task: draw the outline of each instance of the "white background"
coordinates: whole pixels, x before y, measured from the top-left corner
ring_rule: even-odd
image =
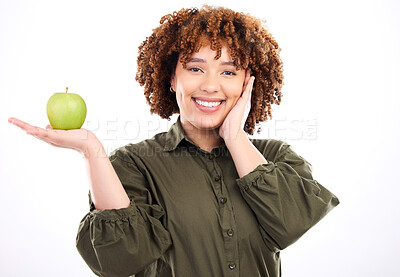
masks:
[[[283,277],[335,276],[400,276],[399,169],[399,128],[400,24],[399,2],[394,0],[347,0],[325,1],[318,0],[202,1],[49,1],[0,0],[0,173],[0,206],[1,216],[0,239],[0,276],[93,276],[75,248],[75,237],[79,222],[88,210],[87,199],[88,187],[83,157],[74,151],[54,148],[29,136],[7,123],[8,117],[14,116],[39,126],[47,125],[45,108],[48,98],[55,92],[62,92],[67,85],[70,92],[79,93],[87,102],[88,114],[84,127],[93,130],[102,141],[108,152],[129,142],[136,142],[168,129],[175,118],[169,122],[150,115],[141,88],[135,81],[137,48],[158,24],[161,16],[184,7],[200,6],[204,3],[221,5],[265,19],[270,30],[282,48],[285,76],[284,97],[281,105],[274,108],[274,119],[265,123],[260,137],[282,139],[292,144],[295,150],[313,164],[315,178],[339,197],[342,203],[297,242],[282,252]]]

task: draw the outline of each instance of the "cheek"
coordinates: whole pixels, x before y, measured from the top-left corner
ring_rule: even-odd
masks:
[[[234,92],[237,93],[241,94],[242,90],[243,91],[245,83],[245,79],[244,76],[238,76],[238,78],[236,78],[230,83],[229,84],[231,87],[232,91],[236,91]]]
[[[242,93],[243,89],[243,88],[242,84],[236,84],[238,85],[233,85],[229,87],[227,91],[229,91],[229,97],[237,101],[238,97],[239,99]]]
[[[191,100],[194,89],[190,82],[181,82],[177,84],[177,90],[176,94],[178,105],[179,107],[186,106],[190,105]]]
[[[242,94],[243,89],[243,85],[242,83],[238,84],[240,83],[236,84],[231,84],[229,87],[228,86],[226,91],[229,91],[228,99],[230,100],[227,102],[229,109],[232,109],[235,105],[241,96]]]
[[[182,94],[177,92],[176,93],[176,99],[178,106],[181,111],[183,104]]]
[[[190,104],[191,98],[186,95],[187,94],[182,93],[182,90],[179,90],[179,92],[176,92],[176,98],[178,106],[179,109],[181,114],[188,110],[190,108]]]

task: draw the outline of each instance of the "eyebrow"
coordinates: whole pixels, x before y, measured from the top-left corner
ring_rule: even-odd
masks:
[[[207,62],[203,59],[199,58],[193,58],[189,59],[187,63],[197,63],[195,62],[201,63],[205,63]],[[221,65],[226,65],[235,66],[234,62],[233,61],[229,61],[227,62],[222,62]]]

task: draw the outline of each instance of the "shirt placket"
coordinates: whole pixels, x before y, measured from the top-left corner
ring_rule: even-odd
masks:
[[[218,203],[219,207],[220,219],[221,231],[223,236],[224,242],[226,264],[221,266],[226,269],[227,276],[239,276],[238,244],[236,232],[236,224],[231,201],[226,186],[224,182],[223,173],[220,166],[218,164],[218,158],[213,154],[211,154],[207,157],[212,164],[212,171],[211,171],[214,189]]]

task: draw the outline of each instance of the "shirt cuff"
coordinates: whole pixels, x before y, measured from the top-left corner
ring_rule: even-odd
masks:
[[[262,174],[271,172],[275,169],[276,165],[275,163],[269,162],[270,163],[258,165],[255,169],[243,177],[236,180],[240,188],[245,191],[249,190],[256,181],[260,178]]]
[[[108,220],[122,220],[133,216],[137,214],[137,210],[136,206],[133,202],[132,199],[129,206],[125,208],[115,209],[110,209],[100,210],[94,209],[90,211],[91,216],[95,217],[99,219]]]

